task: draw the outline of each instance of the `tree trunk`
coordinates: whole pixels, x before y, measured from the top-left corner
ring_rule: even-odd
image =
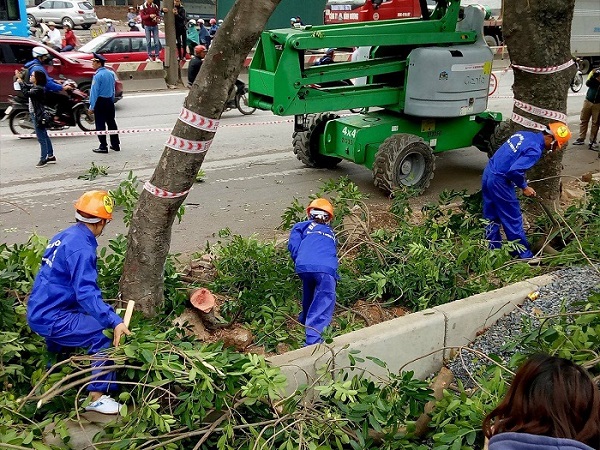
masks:
[[[257,41],[268,19],[280,0],[237,0],[217,33],[193,86],[184,102],[185,108],[206,118],[219,119],[224,109],[225,103],[246,57]],[[133,216],[128,236],[128,244],[120,286],[124,299],[138,301],[139,310],[147,317],[155,316],[163,301],[163,270],[171,240],[171,228],[177,211],[187,195],[174,198],[157,197],[144,188],[141,194]],[[204,159],[205,153],[186,153],[166,146],[150,181],[152,185],[171,193],[183,193],[191,188]],[[179,118],[172,131],[172,136],[190,141],[211,141],[216,133],[189,126]]]
[[[180,76],[175,33],[175,22],[173,10],[174,8],[174,0],[166,0],[162,3],[162,7],[167,8],[168,11],[164,13],[166,46],[165,53],[165,65],[167,66],[165,82],[169,86],[176,86],[180,80]]]
[[[535,68],[543,68],[559,66],[571,60],[570,42],[571,26],[575,0],[504,0],[503,35],[508,48],[512,64]],[[575,71],[574,65],[565,69],[550,73],[530,73],[514,67],[514,82],[513,89],[515,102],[520,101],[526,104],[552,111],[566,114],[567,95],[571,79]],[[531,185],[545,202],[552,202],[558,199],[560,192],[560,178],[564,151],[557,151],[543,157],[528,173],[528,179],[537,181]],[[514,104],[513,113],[543,125],[558,120],[538,116],[525,111]],[[512,121],[512,131],[530,129]]]

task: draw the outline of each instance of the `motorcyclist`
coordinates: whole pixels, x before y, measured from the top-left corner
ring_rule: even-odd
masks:
[[[330,48],[326,50],[325,55],[318,60],[315,64],[316,65],[324,65],[334,63],[334,58],[335,50],[334,48]]]
[[[44,66],[51,60],[48,50],[44,47],[40,46],[35,46],[32,51],[33,60],[26,63],[23,68],[27,70],[26,79],[29,79],[34,71],[39,70],[45,73],[47,78],[46,86],[44,86],[46,95],[46,104],[51,105],[56,105],[56,112],[60,119],[61,115],[66,114],[70,107],[70,100],[66,92],[73,90],[72,86],[59,83],[49,76]]]

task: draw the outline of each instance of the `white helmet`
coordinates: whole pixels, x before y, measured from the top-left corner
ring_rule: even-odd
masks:
[[[198,21],[200,24],[204,24],[205,23],[203,19],[199,19]]]
[[[194,19],[190,19],[188,22],[188,24],[195,25],[196,25],[196,21]]]
[[[32,53],[33,57],[36,58],[41,56],[45,56],[49,54],[48,50],[46,48],[39,46],[37,46],[33,48]]]

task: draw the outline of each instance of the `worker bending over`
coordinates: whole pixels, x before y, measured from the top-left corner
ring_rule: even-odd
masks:
[[[522,246],[518,253],[518,257],[522,259],[531,259],[533,255],[525,235],[520,205],[515,192],[515,186],[523,190],[523,194],[528,197],[536,196],[535,190],[528,185],[525,176],[525,172],[535,165],[543,155],[544,149],[548,155],[557,149],[562,149],[571,136],[571,132],[565,124],[558,122],[549,124],[547,129],[541,132],[520,131],[512,135],[496,152],[490,159],[484,171],[482,183],[483,203],[483,215],[489,222],[486,228],[486,237],[490,242],[490,248],[501,248],[500,226],[502,226],[508,241],[516,241]]]
[[[85,348],[89,354],[99,356],[91,365],[96,368],[91,375],[97,375],[87,387],[90,395],[90,403],[85,409],[105,414],[117,414],[122,406],[106,394],[117,389],[114,370],[104,374],[98,374],[113,362],[102,359],[102,351],[113,345],[118,347],[121,336],[131,334],[127,327],[110,306],[103,302],[101,292],[97,284],[97,238],[112,218],[113,202],[106,191],[90,191],[83,194],[75,204],[76,224],[54,236],[47,247],[27,305],[27,320],[32,330],[45,338],[49,351],[58,353],[62,350],[77,347]],[[102,333],[106,329],[114,329],[114,336],[112,341]]]
[[[291,231],[288,246],[296,271],[303,283],[302,310],[298,320],[305,326],[306,346],[322,342],[321,333],[331,322],[333,315],[336,298],[336,284],[339,277],[337,272],[338,264],[335,235],[329,223],[334,218],[333,207],[329,201],[320,197],[311,202],[307,209],[308,220],[295,224]]]

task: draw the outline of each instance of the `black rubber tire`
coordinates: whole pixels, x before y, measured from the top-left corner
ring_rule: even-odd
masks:
[[[583,75],[584,74],[588,74],[592,66],[590,59],[583,58],[579,63],[579,68]]]
[[[326,122],[336,119],[340,116],[332,113],[321,113],[309,115],[307,127],[309,130],[301,132],[294,132],[292,136],[292,140],[294,152],[299,160],[308,167],[317,168],[326,168],[330,169],[335,168],[342,159],[341,158],[326,156],[319,153],[319,137],[323,134]]]
[[[89,116],[87,112],[87,107],[83,104],[75,109],[74,113],[75,121],[81,130],[86,131],[95,131],[96,129],[95,125],[95,121],[93,113]]]
[[[63,27],[67,24],[69,25],[71,29],[74,29],[75,24],[74,23],[72,19],[68,17],[63,17],[60,22],[60,23]]]
[[[571,90],[575,93],[579,92],[581,89],[584,83],[583,77],[582,73],[578,71],[575,75],[571,81],[570,86]]]
[[[10,115],[9,120],[9,127],[12,133],[20,138],[22,134],[34,134],[34,128],[26,129],[22,128],[18,125],[19,121],[25,119],[30,122],[30,114],[27,110],[22,110]]]
[[[237,109],[244,115],[249,115],[253,114],[256,110],[256,108],[250,107],[248,104],[248,93],[244,91],[244,94],[236,94],[235,100]]]
[[[398,188],[405,187],[413,189],[420,193],[429,187],[435,168],[435,157],[431,148],[422,138],[411,134],[399,133],[389,137],[379,146],[373,166],[374,185],[387,193],[391,193]]]
[[[494,131],[490,137],[490,144],[488,152],[487,151],[488,158],[491,158],[502,144],[509,138],[511,134],[510,129],[510,121],[505,120],[497,124]]]
[[[83,24],[82,27],[82,29],[87,30],[91,28],[92,24]]]
[[[91,88],[91,83],[87,82],[83,82],[78,85],[78,89],[84,92],[85,92],[89,99]]]
[[[31,27],[29,28],[36,26],[38,23],[34,16],[30,14],[27,14],[27,19],[28,27]]]

